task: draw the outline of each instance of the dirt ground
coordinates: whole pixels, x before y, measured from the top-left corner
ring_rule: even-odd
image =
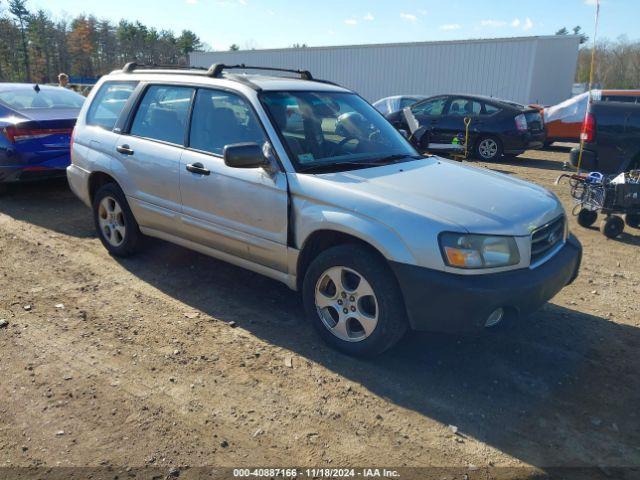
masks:
[[[595,466],[605,473],[613,467],[640,466],[640,232],[628,228],[618,240],[608,240],[595,229],[580,228],[571,217],[571,228],[585,246],[581,276],[540,311],[512,328],[475,337],[412,334],[393,350],[371,361],[346,357],[324,346],[307,325],[298,295],[274,281],[167,243],[151,240],[143,253],[126,261],[110,257],[95,236],[90,211],[77,200],[62,181],[47,185],[16,186],[0,199],[0,317],[9,323],[0,330],[0,466],[241,466],[411,466],[504,467]],[[517,158],[485,167],[539,183],[558,193],[568,210],[572,207],[567,185],[553,185],[569,155],[560,147],[551,152],[531,151]]]

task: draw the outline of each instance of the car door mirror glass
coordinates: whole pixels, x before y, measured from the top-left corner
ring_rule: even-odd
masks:
[[[235,144],[225,145],[223,153],[224,161],[227,166],[235,168],[257,168],[266,166],[269,163],[263,152],[263,148],[256,143],[239,143]]]

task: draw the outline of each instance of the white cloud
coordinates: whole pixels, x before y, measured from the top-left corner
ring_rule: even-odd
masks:
[[[239,4],[245,6],[243,5],[247,5],[247,0],[238,0],[238,2]]]
[[[521,22],[519,18],[515,18],[510,24],[512,27],[516,28],[520,26]]]
[[[490,19],[489,19],[487,20],[482,20],[481,23],[482,26],[491,27],[501,27],[505,26],[508,22]]]
[[[351,26],[357,25],[357,23],[358,23],[356,19],[351,18],[350,19],[346,19],[345,18],[344,23]]]
[[[194,5],[198,3],[196,2],[199,0],[186,0],[186,3],[190,5]]]
[[[527,17],[522,28],[526,31],[530,30],[534,25],[531,19]]]
[[[400,13],[400,17],[408,21],[413,22],[417,21],[417,16],[413,14],[407,13]]]
[[[270,9],[269,9],[266,11],[267,15],[272,16],[276,15],[275,14],[275,11],[274,11]]]
[[[425,16],[423,15],[427,15],[427,10],[423,9],[419,9],[418,12],[419,14]]]
[[[594,6],[596,5],[596,0],[584,0],[584,3],[585,5]]]
[[[460,29],[462,25],[458,24],[442,24],[444,25],[440,25],[439,29],[442,30],[447,31]]]
[[[369,12],[362,18],[367,21],[372,21],[374,20],[374,16]]]
[[[328,35],[335,35],[336,32],[334,30],[330,30],[326,33],[328,33]]]

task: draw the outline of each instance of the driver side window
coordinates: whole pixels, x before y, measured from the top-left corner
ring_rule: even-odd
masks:
[[[414,115],[431,115],[433,116],[442,115],[448,97],[440,97],[435,99],[426,101],[411,107],[411,111],[412,111]]]

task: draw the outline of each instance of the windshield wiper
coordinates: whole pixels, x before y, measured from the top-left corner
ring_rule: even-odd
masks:
[[[373,161],[347,161],[323,163],[297,168],[299,172],[307,172],[344,167],[375,167],[383,165],[407,158],[418,159],[424,158],[421,156],[406,154],[393,154],[395,155],[390,155],[379,158]]]

